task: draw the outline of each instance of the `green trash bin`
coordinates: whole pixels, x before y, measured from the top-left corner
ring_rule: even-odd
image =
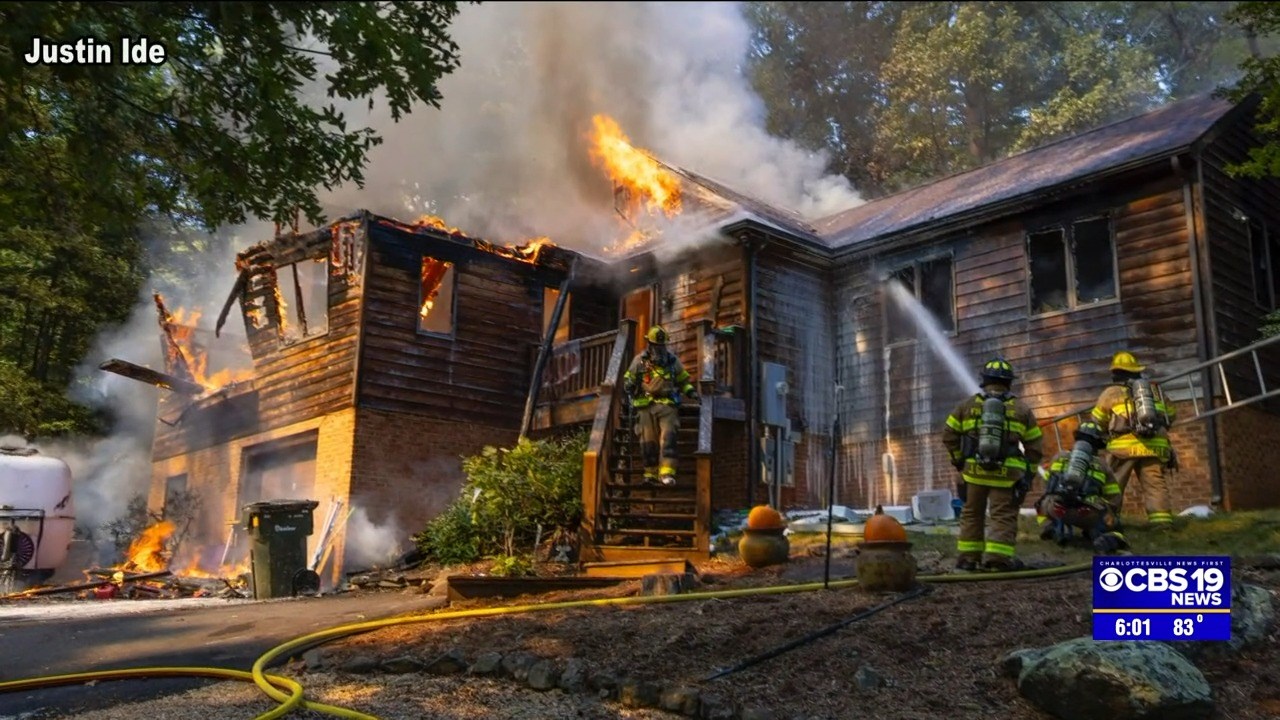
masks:
[[[313,532],[313,512],[319,503],[311,500],[276,500],[250,504],[243,508],[243,522],[250,539],[250,552],[254,594],[255,599],[291,597],[301,593],[319,593],[320,585],[318,574],[308,568],[307,539]]]

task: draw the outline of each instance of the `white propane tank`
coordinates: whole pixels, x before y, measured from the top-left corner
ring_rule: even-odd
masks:
[[[59,459],[41,455],[32,448],[0,447],[0,526],[7,526],[9,519],[13,519],[18,528],[37,542],[36,553],[22,569],[40,575],[51,575],[65,562],[74,533],[75,517],[72,495],[72,474],[67,464]]]

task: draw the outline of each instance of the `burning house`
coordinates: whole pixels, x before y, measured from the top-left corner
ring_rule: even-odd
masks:
[[[837,503],[853,506],[908,503],[915,492],[954,483],[936,432],[980,362],[993,353],[1006,357],[1021,375],[1016,390],[1037,411],[1051,440],[1107,383],[1110,355],[1131,349],[1161,377],[1185,370],[1185,384],[1167,388],[1184,416],[1276,386],[1280,366],[1265,348],[1257,367],[1200,364],[1254,341],[1261,315],[1280,304],[1280,192],[1273,182],[1233,179],[1223,171],[1251,142],[1252,106],[1199,97],[811,222],[634,149],[607,119],[597,119],[595,157],[613,181],[622,237],[601,254],[573,251],[542,241],[508,247],[473,238],[433,218],[410,224],[362,212],[315,231],[278,236],[239,255],[235,288],[217,325],[239,304],[254,365],[251,378],[227,385],[199,381],[199,363],[173,364],[154,449],[151,506],[159,508],[173,488],[207,489],[206,537],[224,533],[241,505],[269,497],[308,497],[364,509],[375,523],[395,520],[414,530],[453,500],[461,483],[459,456],[535,434],[590,427],[584,470],[583,559],[708,554],[712,510],[770,501],[787,507],[822,504],[833,471]],[[1216,502],[1235,509],[1258,507],[1278,496],[1255,439],[1280,428],[1276,408],[1263,401],[1176,429],[1172,438],[1183,464],[1173,486],[1177,506]],[[620,394],[621,374],[651,325],[661,323],[701,388],[702,402],[682,407],[681,465],[675,487],[643,488]],[[938,326],[932,336],[953,345],[956,369],[909,315],[912,310]],[[900,281],[908,297],[892,300],[887,279]],[[652,232],[645,217],[675,219]],[[339,538],[336,559],[352,552]]]

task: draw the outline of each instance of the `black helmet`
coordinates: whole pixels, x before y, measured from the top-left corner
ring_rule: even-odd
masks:
[[[1095,422],[1087,420],[1081,422],[1075,431],[1074,438],[1077,441],[1086,441],[1090,443],[1097,449],[1105,447],[1106,443],[1103,431],[1101,427]]]
[[[996,382],[1006,384],[1011,384],[1016,377],[1010,364],[1006,361],[1000,358],[993,358],[986,363],[982,371],[981,378],[984,384],[990,382]]]

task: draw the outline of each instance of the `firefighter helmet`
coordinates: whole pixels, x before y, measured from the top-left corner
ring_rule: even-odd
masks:
[[[1140,373],[1144,370],[1145,366],[1139,364],[1136,357],[1131,353],[1127,351],[1119,351],[1113,357],[1111,367],[1111,371],[1122,371],[1136,373]]]
[[[646,339],[649,344],[658,345],[666,345],[668,341],[668,333],[660,326],[655,325],[650,328],[646,335]]]
[[[1002,358],[993,358],[986,363],[982,371],[981,376],[983,383],[992,382],[998,382],[1006,384],[1011,383],[1016,377],[1010,364]]]
[[[1098,450],[1106,446],[1106,441],[1101,427],[1095,422],[1086,420],[1080,423],[1074,434],[1075,441],[1086,441],[1090,443]]]

